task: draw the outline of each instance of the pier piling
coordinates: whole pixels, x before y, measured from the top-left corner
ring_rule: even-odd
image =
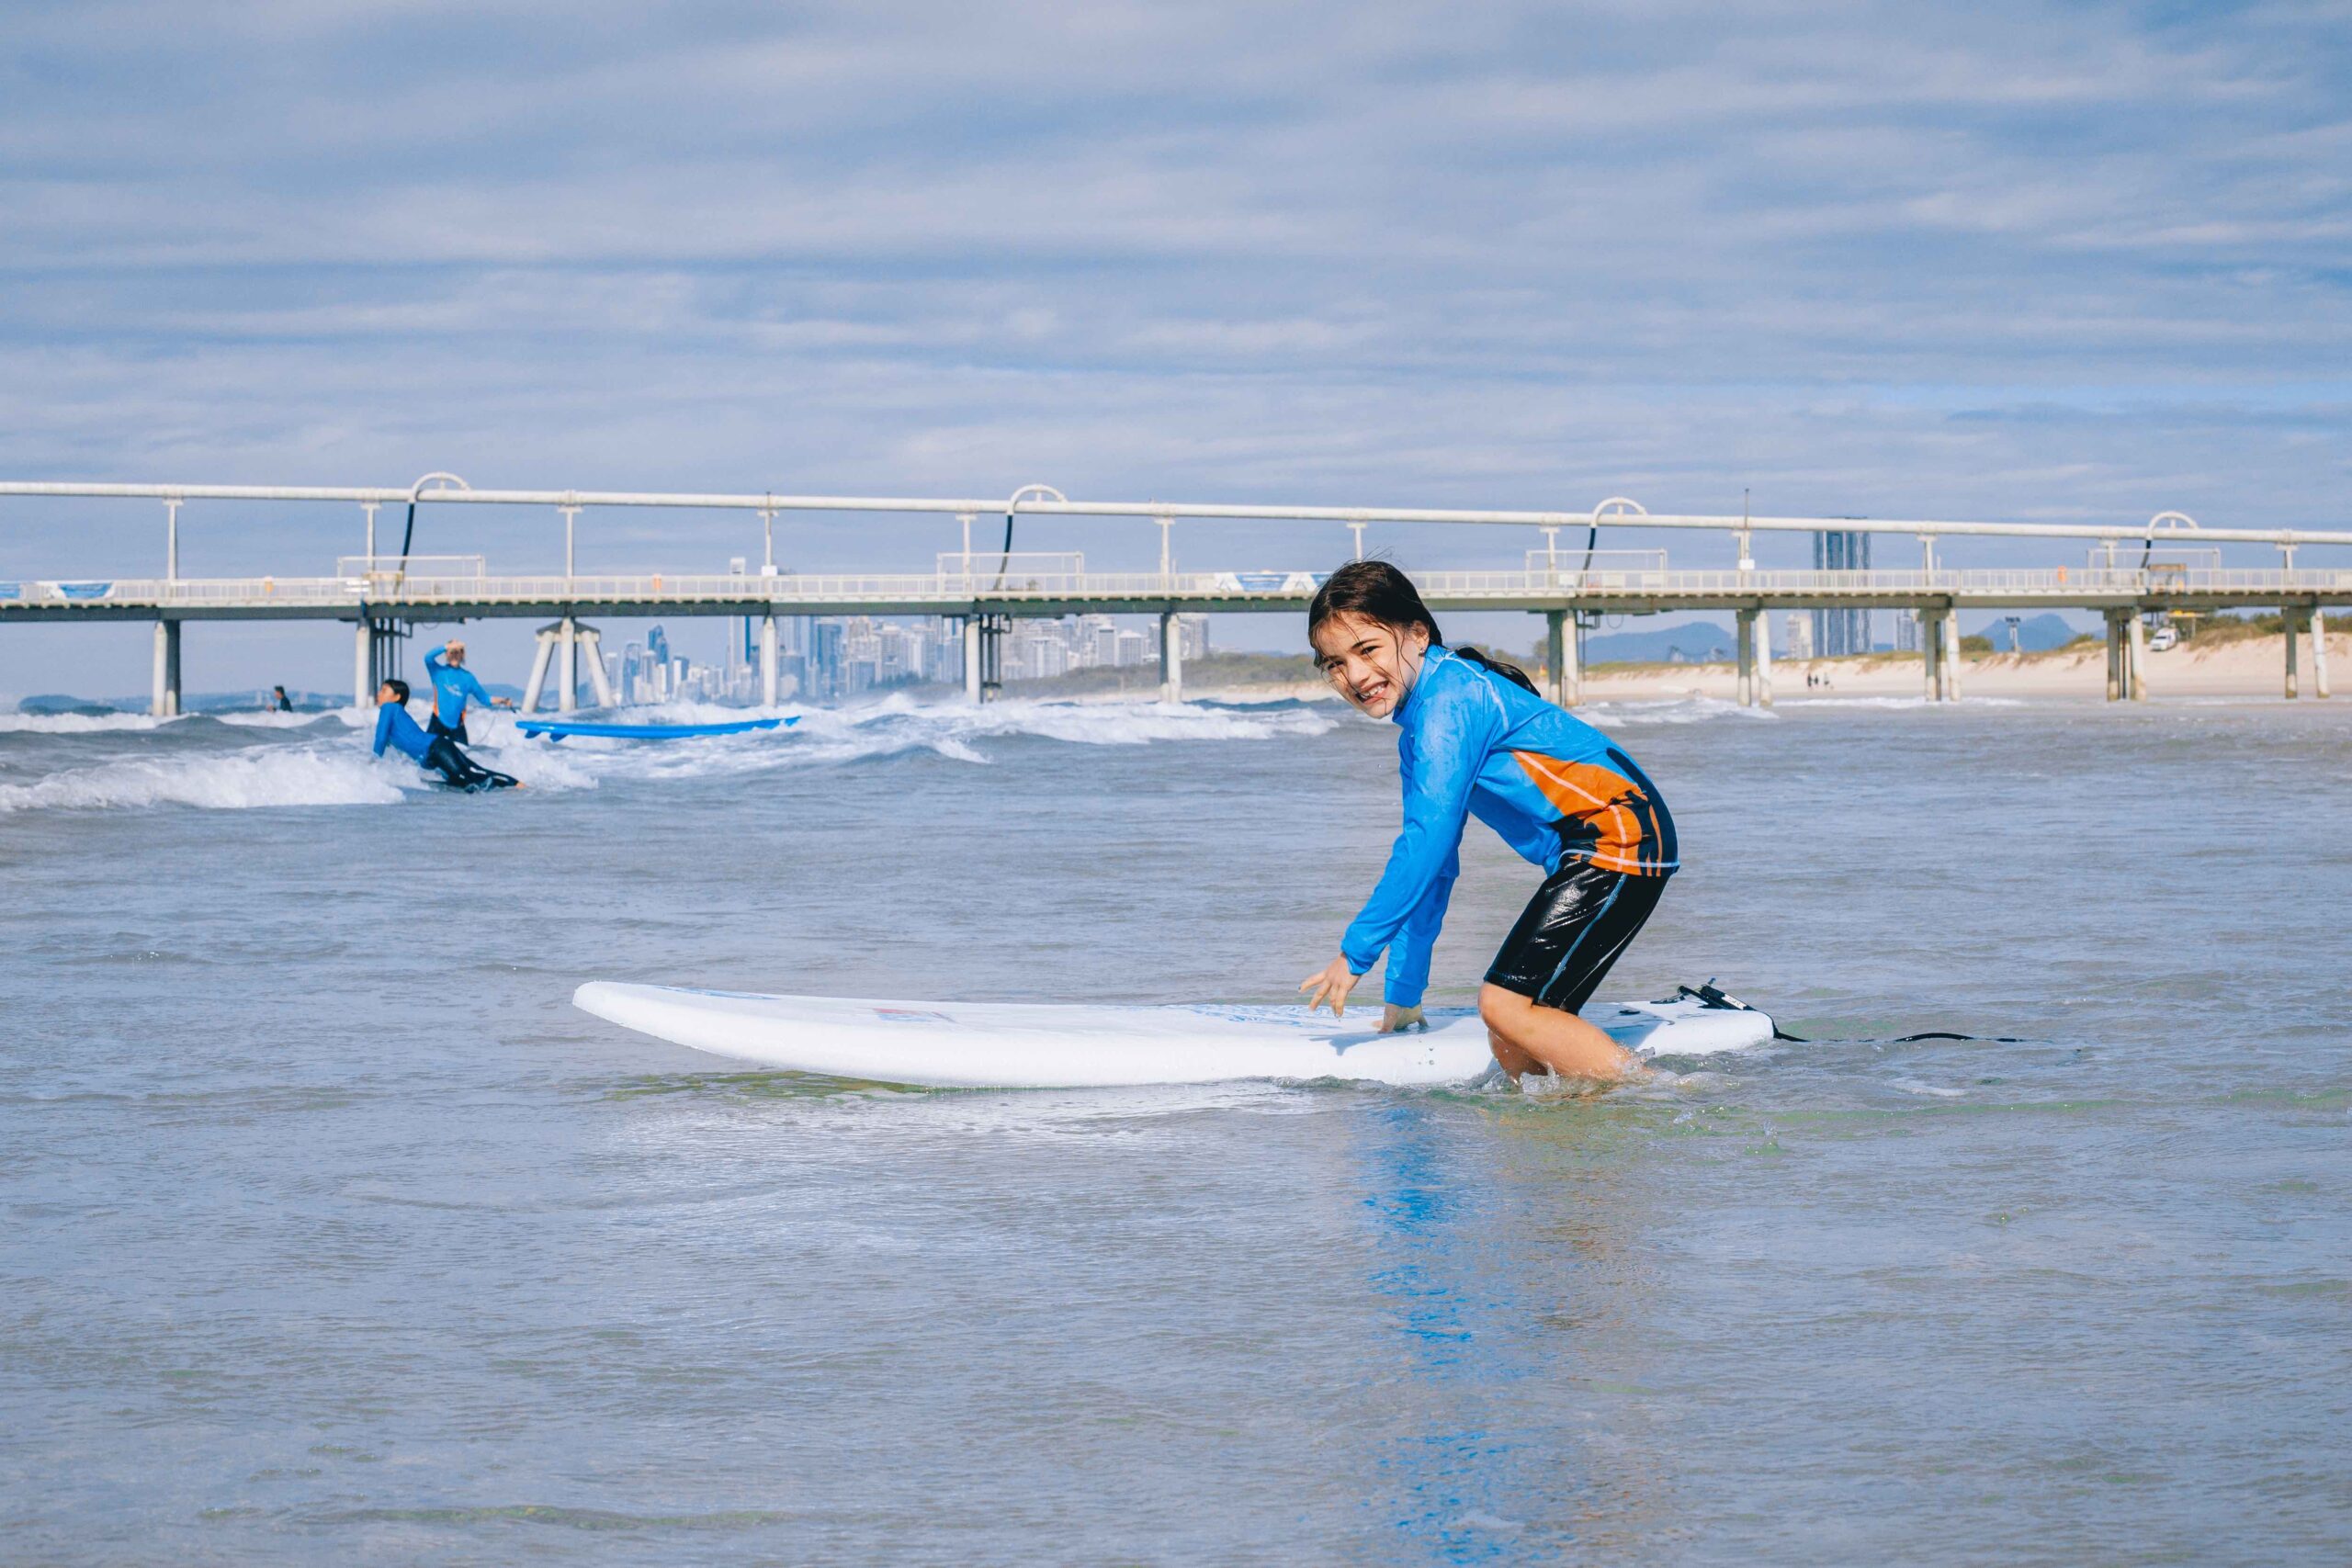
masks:
[[[2284,648],[2284,697],[2290,700],[2299,698],[2299,669],[2298,629],[2299,607],[2285,606],[2281,616]]]
[[[982,700],[981,679],[981,633],[978,619],[976,615],[967,615],[964,620],[962,633],[965,695],[968,701],[978,705]]]
[[[378,617],[363,615],[356,629],[356,706],[372,707],[377,691],[384,681],[397,676],[399,670],[399,641],[401,634],[394,623]]]
[[[540,710],[550,666],[554,667],[558,682],[557,705],[560,712],[577,711],[577,684],[581,652],[586,653],[591,685],[597,705],[606,707],[616,705],[618,698],[604,668],[599,630],[568,616],[541,627],[537,634],[537,651],[517,711],[527,713]]]
[[[518,709],[526,714],[539,710],[548,671],[553,655],[554,640],[554,627],[541,627],[536,637],[537,645],[532,666]]]
[[[1736,701],[1740,706],[1754,706],[1756,697],[1755,649],[1757,613],[1754,609],[1739,609],[1736,613]]]
[[[1559,610],[1545,611],[1546,629],[1546,665],[1551,691],[1551,700],[1557,705],[1566,706],[1566,683],[1564,667],[1566,657],[1564,626],[1566,612]]]
[[[1561,649],[1563,674],[1561,704],[1567,708],[1580,705],[1582,698],[1581,628],[1575,611],[1571,610],[1567,615]]]
[[[1003,649],[1012,617],[999,614],[986,614],[976,617],[979,653],[978,700],[983,702],[1001,696],[1003,681]]]
[[[617,698],[605,668],[601,649],[601,636],[597,628],[583,624],[576,627],[576,639],[584,656],[591,689],[598,707],[608,709],[617,705]]]
[[[2327,646],[2324,609],[2315,604],[2310,611],[2309,629],[2311,638],[2314,696],[2319,699],[2329,699],[2332,694],[2326,661]]]
[[[156,623],[154,645],[153,679],[151,710],[155,716],[175,716],[181,711],[181,622],[174,619],[159,619]]]
[[[760,637],[761,678],[763,707],[774,708],[779,702],[780,678],[778,643],[778,629],[775,616],[771,613],[763,617]]]
[[[2105,613],[2107,665],[2106,699],[2111,702],[2121,700],[2125,682],[2123,640],[2120,618],[2117,612],[2110,610]]]
[[[1161,612],[1159,619],[1160,662],[1161,669],[1160,701],[1168,703],[1182,703],[1182,647],[1178,613],[1171,608]]]
[[[2128,611],[2128,637],[2125,648],[2127,665],[2126,685],[2130,701],[2144,703],[2147,699],[2145,667],[2147,650],[2145,624],[2140,613]]]
[[[559,661],[558,711],[563,713],[575,712],[577,707],[578,655],[579,642],[575,622],[571,616],[567,615],[561,620],[558,636]]]

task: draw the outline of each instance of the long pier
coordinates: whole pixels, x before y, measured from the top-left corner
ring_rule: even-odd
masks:
[[[178,711],[181,626],[195,620],[335,618],[355,624],[355,699],[364,705],[393,660],[402,623],[551,616],[529,690],[534,700],[554,658],[560,706],[572,705],[583,638],[601,685],[585,615],[743,616],[762,622],[763,688],[772,705],[778,691],[776,618],[794,615],[923,615],[964,621],[966,688],[976,700],[992,684],[993,645],[1010,618],[1096,613],[1159,615],[1163,695],[1182,695],[1176,615],[1187,613],[1301,613],[1319,580],[1305,572],[1176,570],[1169,533],[1179,521],[1339,522],[1356,531],[1374,522],[1527,527],[1545,536],[1523,570],[1420,570],[1415,579],[1435,610],[1524,612],[1544,615],[1555,699],[1574,705],[1582,686],[1571,615],[1727,610],[1736,617],[1741,701],[1771,703],[1770,613],[1782,610],[1894,609],[1920,616],[1925,690],[1933,701],[1959,698],[1961,609],[2086,609],[2106,618],[2109,699],[2144,700],[2145,614],[2278,608],[2287,626],[2286,696],[2296,696],[2298,636],[2313,637],[2315,695],[2328,696],[2324,615],[2352,603],[2352,569],[2295,566],[2298,548],[2352,546],[2352,531],[2202,527],[2177,512],[2137,525],[1654,514],[1620,497],[1581,513],[1070,502],[1046,486],[1026,487],[1008,501],[674,493],[473,491],[441,474],[404,490],[0,482],[0,497],[146,498],[166,506],[165,575],[153,579],[0,581],[0,622],[153,621],[156,629],[154,711]],[[652,506],[755,512],[765,526],[766,559],[759,573],[491,574],[473,558],[379,556],[376,514],[386,504],[551,505],[562,517],[567,563],[574,558],[576,519],[588,507]],[[192,501],[338,502],[363,507],[367,551],[332,576],[186,578],[177,573],[179,511]],[[967,549],[927,574],[778,572],[772,553],[775,517],[792,512],[949,513],[966,523]],[[993,515],[1148,518],[1162,529],[1159,570],[1099,572],[967,547],[971,521]],[[1909,534],[1923,545],[1918,570],[1758,570],[1750,560],[1753,534],[1799,531]],[[1729,570],[1595,569],[1600,528],[1700,528],[1731,535],[1741,564]],[[2079,568],[1955,570],[1935,564],[1935,542],[1949,536],[2093,539],[2107,547],[2108,562]],[[2282,553],[2276,570],[2157,562],[2156,550],[2228,542],[2269,545]],[[1585,530],[1583,547],[1557,536]]]

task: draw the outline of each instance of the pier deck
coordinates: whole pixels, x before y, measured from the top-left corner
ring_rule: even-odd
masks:
[[[2347,531],[2205,527],[2180,512],[2161,512],[2143,524],[1989,522],[1657,513],[1615,496],[1584,513],[1071,501],[1046,485],[1026,485],[1001,502],[973,499],[554,491],[475,491],[455,474],[433,473],[402,489],[3,481],[0,498],[162,501],[164,510],[164,573],[159,578],[0,580],[0,624],[146,621],[155,624],[155,711],[178,711],[181,628],[192,621],[334,619],[356,625],[355,700],[364,704],[395,665],[401,627],[491,618],[548,618],[531,696],[555,660],[560,705],[574,703],[584,615],[741,616],[760,620],[763,693],[777,698],[776,619],[802,615],[939,615],[965,621],[966,686],[977,699],[992,685],[996,649],[1010,620],[1091,613],[1159,615],[1162,694],[1181,695],[1175,617],[1197,612],[1299,614],[1321,580],[1306,570],[1176,570],[1169,541],[1178,522],[1346,525],[1360,557],[1367,525],[1390,523],[1533,529],[1546,541],[1522,569],[1416,571],[1422,594],[1436,611],[1518,611],[1544,615],[1554,695],[1571,704],[1580,695],[1574,615],[1730,610],[1736,616],[1742,701],[1771,703],[1770,615],[1777,610],[1895,610],[1918,616],[1927,692],[1936,701],[1959,697],[1961,610],[2075,609],[2098,612],[2106,621],[2110,697],[2143,699],[2146,615],[2278,608],[2287,626],[2286,695],[2297,695],[2297,635],[2312,638],[2317,694],[2326,695],[2324,613],[2352,602],[2352,569],[2297,567],[2298,548],[2352,546]],[[356,503],[363,510],[365,550],[331,575],[203,579],[178,573],[180,510],[196,502]],[[592,507],[750,512],[761,520],[765,564],[758,573],[578,573],[576,521]],[[962,526],[964,547],[927,573],[804,573],[775,570],[775,520],[795,513],[952,514]],[[551,507],[562,523],[564,573],[493,575],[477,557],[416,557],[407,547],[417,507]],[[1088,572],[1080,557],[1029,557],[973,549],[973,523],[1001,511],[1010,530],[1020,517],[1148,520],[1160,528],[1159,570]],[[1754,570],[1754,536],[1792,532],[1915,535],[1924,548],[1919,570]],[[1605,570],[1591,546],[1601,530],[1700,530],[1730,536],[1737,568],[1705,570]],[[1945,537],[2082,539],[2106,553],[2083,568],[1946,569],[1936,561],[1936,543]],[[2267,545],[2281,552],[2275,570],[2219,565],[2222,544]],[[379,512],[407,505],[401,555],[379,554]],[[2154,558],[2192,546],[2201,561]]]
[[[1302,612],[1316,584],[1306,572],[1090,572],[1007,577],[978,571],[967,574],[707,574],[300,577],[0,581],[0,622],[61,621],[391,618],[424,622],[572,615],[1012,615]],[[2203,611],[2352,604],[2352,569],[2213,570],[2181,572],[2060,568],[2048,570],[1536,571],[1436,570],[1414,574],[1432,609],[1461,611],[1588,610],[1619,614],[1753,609],[2045,609]]]

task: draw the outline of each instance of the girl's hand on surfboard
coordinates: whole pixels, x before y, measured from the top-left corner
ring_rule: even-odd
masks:
[[[1347,996],[1361,977],[1350,969],[1346,957],[1342,954],[1333,959],[1326,967],[1304,980],[1298,989],[1313,992],[1308,1000],[1310,1013],[1328,1000],[1336,1019],[1343,1015]]]
[[[1418,1006],[1401,1007],[1384,1003],[1383,1020],[1379,1032],[1391,1033],[1409,1029],[1426,1030],[1429,1026],[1421,1008]]]

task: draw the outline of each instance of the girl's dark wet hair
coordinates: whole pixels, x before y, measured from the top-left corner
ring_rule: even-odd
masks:
[[[1431,646],[1445,646],[1437,623],[1414,584],[1398,568],[1385,560],[1372,558],[1352,560],[1331,573],[1309,604],[1309,640],[1323,623],[1338,614],[1349,613],[1384,623],[1401,631],[1418,624],[1427,629]],[[1453,649],[1455,655],[1491,671],[1534,694],[1535,683],[1521,669],[1471,648]]]
[[[406,681],[397,678],[387,678],[382,683],[391,689],[398,703],[404,705],[410,700],[410,688]]]

